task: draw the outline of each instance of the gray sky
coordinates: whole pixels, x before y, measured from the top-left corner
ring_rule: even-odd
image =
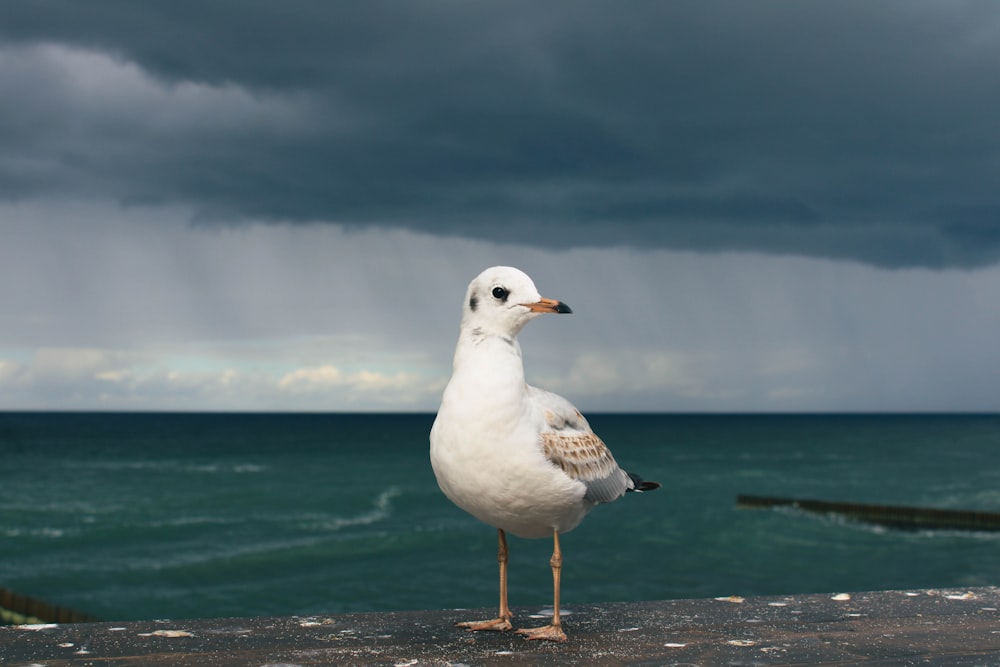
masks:
[[[502,262],[532,274],[542,294],[569,302],[575,315],[537,320],[523,334],[529,380],[560,392],[587,410],[1000,410],[1000,157],[1000,5],[983,2],[736,2],[364,3],[9,0],[0,9],[0,408],[320,410],[433,410],[447,378],[465,286],[482,268]]]

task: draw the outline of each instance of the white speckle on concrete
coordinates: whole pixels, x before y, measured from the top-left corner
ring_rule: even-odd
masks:
[[[70,642],[65,642],[67,643],[62,643],[57,645],[61,648],[69,648],[75,646],[75,644]]]
[[[963,594],[957,594],[945,595],[946,599],[955,600],[962,600],[975,599],[975,594],[970,591]]]
[[[554,610],[551,608],[543,608],[535,614],[529,615],[530,618],[546,618],[554,616]],[[564,617],[569,616],[573,614],[573,610],[564,610],[560,609],[560,616]]]
[[[746,600],[742,596],[732,595],[730,596],[720,597],[716,597],[715,600],[720,601],[724,601],[734,603],[742,603]]]
[[[24,630],[37,631],[55,628],[58,627],[58,624],[29,624],[27,625],[19,625],[14,627],[17,629]]]
[[[683,648],[687,646],[687,644],[685,643],[679,643],[669,642],[664,644],[665,647],[670,648]]]
[[[149,636],[172,638],[193,637],[193,634],[184,630],[157,630],[150,633],[141,633],[137,636],[146,637],[151,637]]]
[[[840,593],[831,597],[830,599],[836,601],[847,601],[851,600],[850,594],[846,593]]]
[[[745,647],[750,647],[756,645],[756,642],[751,640],[741,640],[728,640],[727,644],[734,646]]]

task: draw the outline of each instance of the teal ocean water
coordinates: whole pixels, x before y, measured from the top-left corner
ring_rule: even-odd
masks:
[[[105,414],[0,413],[0,586],[110,620],[120,620],[493,606],[496,602],[495,531],[456,509],[438,491],[428,460],[428,435],[433,415]],[[756,416],[591,415],[591,424],[610,446],[622,466],[665,485],[655,493],[635,494],[594,510],[579,528],[564,536],[563,602],[570,611],[576,602],[987,585],[1000,582],[1000,535],[941,531],[915,532],[888,530],[787,510],[739,510],[734,501],[740,493],[1000,511],[1000,416]],[[510,595],[514,606],[550,604],[549,541],[511,538]]]

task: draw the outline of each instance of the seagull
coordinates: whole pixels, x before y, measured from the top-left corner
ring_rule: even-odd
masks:
[[[584,416],[566,398],[526,384],[518,334],[531,319],[546,313],[572,313],[562,301],[542,297],[530,277],[516,268],[499,266],[486,269],[470,283],[465,299],[452,373],[430,434],[430,459],[439,487],[454,504],[497,530],[500,596],[498,618],[456,624],[470,631],[507,631],[513,629],[507,595],[508,533],[525,538],[553,538],[554,548],[550,561],[553,577],[553,615],[551,625],[517,630],[529,640],[566,641],[560,618],[560,580],[562,561],[559,536],[575,528],[594,506],[616,500],[629,491],[650,491],[661,486],[621,469],[603,441],[593,432]]]

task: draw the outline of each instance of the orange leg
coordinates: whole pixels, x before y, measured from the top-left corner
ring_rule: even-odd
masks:
[[[474,621],[456,623],[457,627],[465,628],[470,631],[488,630],[495,631],[506,631],[512,629],[511,621],[512,615],[508,605],[507,582],[508,549],[505,534],[502,529],[498,529],[498,553],[500,594],[499,613],[497,618],[491,620],[478,622]]]
[[[567,638],[561,627],[560,614],[560,590],[562,559],[558,531],[554,531],[554,551],[550,560],[553,576],[554,597],[553,602],[553,618],[551,624],[543,627],[517,630],[529,640],[544,640],[564,642]]]

